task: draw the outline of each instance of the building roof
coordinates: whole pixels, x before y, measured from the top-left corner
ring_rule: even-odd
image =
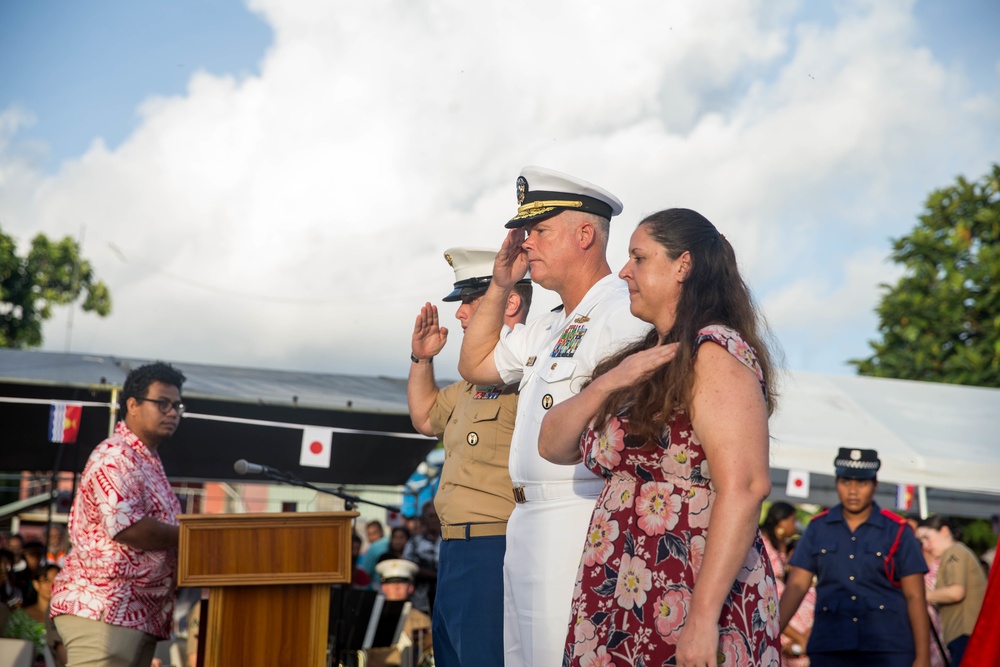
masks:
[[[162,359],[182,371],[187,378],[183,390],[186,398],[203,398],[286,406],[407,414],[406,380],[393,378],[250,368],[193,363]],[[157,360],[103,355],[0,349],[0,381],[86,388],[120,386],[131,369]]]

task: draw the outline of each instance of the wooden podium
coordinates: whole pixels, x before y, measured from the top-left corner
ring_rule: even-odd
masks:
[[[327,661],[330,584],[350,582],[352,574],[352,522],[358,512],[326,512],[322,513],[297,513],[180,515],[178,586],[209,588],[208,617],[202,619],[201,631],[206,667],[274,667],[280,665],[323,667]]]

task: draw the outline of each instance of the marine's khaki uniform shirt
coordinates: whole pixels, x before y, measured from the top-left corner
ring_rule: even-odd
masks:
[[[985,593],[986,579],[978,559],[975,555],[964,543],[956,542],[941,555],[935,588],[942,588],[952,585],[960,585],[965,587],[965,598],[956,603],[938,605],[941,620],[943,640],[948,643],[964,635],[971,635],[981,609]]]
[[[445,459],[438,491],[435,498],[435,506],[443,525],[506,522],[514,507],[511,480],[508,467],[510,447],[518,401],[517,384],[476,386],[462,380],[440,390],[429,415],[431,428],[444,442]]]

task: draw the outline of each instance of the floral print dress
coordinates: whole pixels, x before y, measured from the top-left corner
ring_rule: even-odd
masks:
[[[563,664],[584,667],[657,667],[674,664],[676,643],[688,612],[694,583],[701,567],[715,494],[707,459],[685,412],[677,412],[652,451],[643,451],[646,443],[629,433],[628,415],[619,415],[601,433],[588,429],[581,438],[581,452],[587,467],[607,480],[593,513],[577,578]],[[719,616],[718,663],[730,666],[779,666],[778,597],[774,578],[759,531]],[[737,332],[718,324],[700,330],[696,346],[709,340],[727,349],[763,379],[755,354]]]

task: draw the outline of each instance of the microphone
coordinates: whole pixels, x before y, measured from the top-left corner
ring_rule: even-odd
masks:
[[[235,462],[233,467],[235,472],[240,475],[253,474],[280,474],[280,471],[265,465],[251,463],[244,459],[240,459]]]

